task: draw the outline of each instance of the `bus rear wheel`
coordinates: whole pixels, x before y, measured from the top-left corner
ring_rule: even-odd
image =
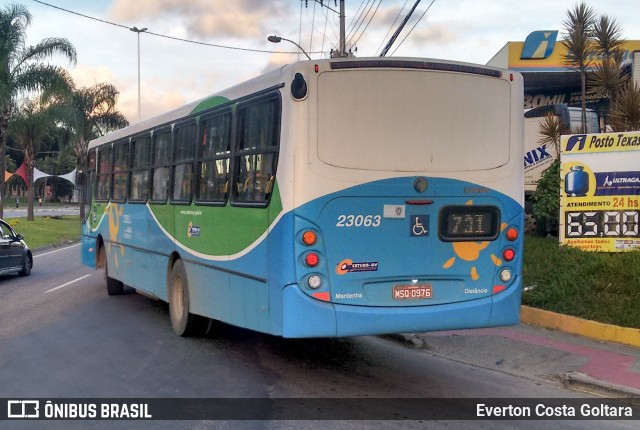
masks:
[[[108,295],[122,295],[124,291],[124,285],[122,282],[108,276],[108,265],[106,255],[106,251],[104,245],[99,247],[98,258],[98,268],[102,268],[104,271],[104,275],[106,283]]]
[[[177,259],[174,264],[169,275],[168,284],[169,306],[169,310],[172,327],[176,334],[184,337],[204,334],[208,328],[210,320],[204,317],[190,313],[190,300],[188,282],[184,265],[181,259]]]

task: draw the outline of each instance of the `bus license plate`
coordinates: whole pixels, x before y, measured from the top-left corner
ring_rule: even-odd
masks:
[[[430,299],[432,296],[432,286],[429,284],[410,284],[408,285],[397,285],[393,286],[392,294],[394,300],[400,300],[423,299]]]

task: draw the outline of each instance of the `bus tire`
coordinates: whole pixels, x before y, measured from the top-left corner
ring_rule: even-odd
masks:
[[[181,259],[177,259],[174,264],[169,275],[168,284],[169,311],[172,327],[176,334],[184,337],[202,335],[207,331],[209,319],[201,316],[190,313],[190,299],[188,282],[184,265]]]
[[[122,295],[124,291],[124,285],[122,282],[108,276],[108,265],[107,261],[105,247],[100,245],[98,256],[98,268],[104,268],[104,275],[107,288],[107,292],[109,296],[118,295]]]

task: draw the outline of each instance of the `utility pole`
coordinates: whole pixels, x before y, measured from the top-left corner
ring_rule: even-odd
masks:
[[[141,107],[140,74],[140,33],[144,32],[148,30],[148,28],[138,28],[134,26],[130,30],[137,33],[137,58],[138,80],[138,121],[141,121]]]
[[[408,21],[418,5],[421,0],[417,0],[412,8],[403,21],[399,26],[387,44],[381,52],[380,57],[385,57],[387,53]]]
[[[346,49],[345,30],[345,0],[340,0],[340,11],[339,15],[340,25],[340,33],[339,50],[338,57],[347,57]]]
[[[327,5],[324,0],[314,0],[322,6],[333,12],[338,14],[340,22],[339,37],[339,45],[338,50],[334,51],[332,49],[331,56],[333,58],[343,58],[351,55],[346,51],[345,22],[346,17],[345,12],[345,0],[340,0],[340,4],[339,11],[336,10]]]

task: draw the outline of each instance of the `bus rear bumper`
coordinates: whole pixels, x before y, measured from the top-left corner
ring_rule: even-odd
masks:
[[[521,281],[517,279],[508,289],[494,296],[452,304],[406,307],[375,307],[334,304],[313,299],[302,292],[297,285],[287,286],[283,291],[283,323],[282,336],[288,338],[319,337],[337,337],[449,330],[511,325],[518,324],[521,302]]]

